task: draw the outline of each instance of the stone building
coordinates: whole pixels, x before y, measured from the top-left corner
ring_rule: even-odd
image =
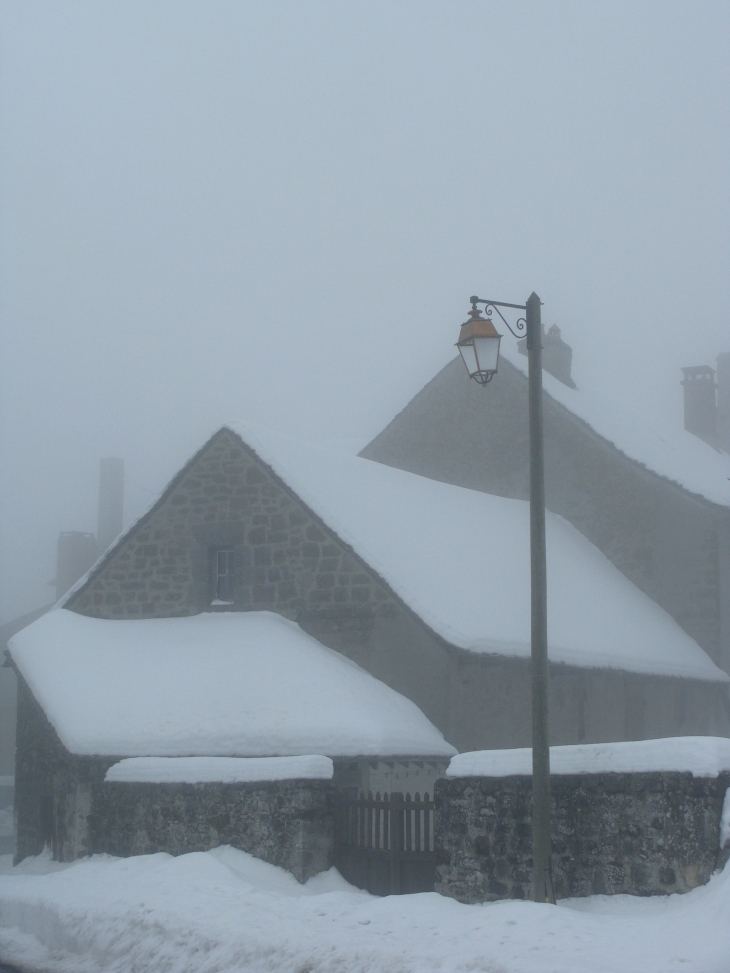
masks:
[[[240,623],[262,612],[314,638],[345,666],[347,658],[414,704],[458,751],[530,745],[529,517],[527,503],[442,483],[355,456],[333,452],[259,430],[222,427],[176,475],[156,503],[67,594],[62,606],[11,639],[10,654],[20,674],[16,779],[19,853],[27,855],[56,831],[70,836],[94,810],[87,781],[100,787],[111,763],[127,757],[244,757],[285,755],[270,724],[265,751],[245,749],[229,726],[214,747],[185,729],[172,746],[160,741],[156,699],[146,691],[153,658],[165,659],[154,683],[163,696],[182,680],[187,688],[175,696],[181,706],[200,680],[213,698],[246,683],[246,672],[212,664],[217,650],[212,635],[167,639],[173,623],[194,632],[210,624]],[[551,733],[554,744],[689,734],[730,735],[727,678],[691,638],[562,517],[547,516],[550,586],[549,622]],[[416,773],[407,760],[444,756],[439,748],[351,747],[347,750],[299,740],[297,753],[369,758],[354,769],[351,786],[401,788],[390,762],[407,757],[404,774]],[[67,702],[74,693],[82,714],[90,710],[82,699],[101,657],[124,660],[126,677],[107,676],[102,703],[89,691],[95,722],[86,723]],[[109,737],[104,722],[116,691],[135,731],[135,747]],[[276,640],[246,656],[253,672],[271,649]],[[61,724],[80,718],[82,744]],[[66,857],[88,846],[72,835]],[[352,733],[359,726],[352,706]],[[336,705],[332,694],[320,707]]]
[[[58,608],[13,637],[11,651],[19,678],[16,778],[16,862],[50,847],[56,859],[66,861],[94,853],[125,855],[164,851],[175,854],[231,844],[292,871],[301,881],[332,864],[333,788],[367,789],[379,773],[381,791],[390,790],[393,779],[413,792],[430,793],[455,750],[414,704],[302,631],[295,623],[270,612],[213,612],[184,617],[125,620],[97,619]]]
[[[566,518],[632,582],[672,616],[724,671],[730,672],[730,422],[730,354],[717,357],[717,398],[712,368],[684,369],[685,429],[679,417],[647,415],[625,396],[602,400],[598,390],[571,381],[570,350],[557,332],[545,336],[544,408],[546,501],[548,509]],[[499,372],[485,389],[469,381],[458,358],[444,367],[361,453],[363,457],[445,482],[507,497],[528,498],[529,478],[526,359],[503,341]]]

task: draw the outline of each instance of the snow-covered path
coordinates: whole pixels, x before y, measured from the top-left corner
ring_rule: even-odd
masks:
[[[287,873],[230,848],[172,858],[162,854],[123,859],[99,857],[62,867],[43,859],[29,860],[10,872],[8,859],[0,879],[0,961],[46,973],[228,973],[234,971],[285,971],[289,973],[413,973],[479,971],[506,973],[726,973],[730,970],[730,867],[688,895],[647,899],[619,896],[564,901],[557,907],[512,901],[469,907],[435,894],[377,898],[352,888],[333,870],[301,886]]]

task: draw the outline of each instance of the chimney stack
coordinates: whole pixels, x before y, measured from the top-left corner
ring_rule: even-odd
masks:
[[[717,412],[716,425],[718,446],[726,453],[730,453],[730,351],[718,355],[716,360],[717,368]]]
[[[708,365],[681,368],[685,376],[682,382],[684,389],[684,426],[687,431],[697,436],[717,450],[718,445],[717,434],[717,415],[715,373]]]
[[[104,458],[100,460],[99,505],[97,539],[99,554],[103,553],[122,531],[123,527],[124,469],[124,461],[120,458]]]
[[[567,386],[574,389],[576,385],[571,376],[572,358],[572,348],[561,338],[561,329],[554,323],[543,336],[542,368]],[[521,339],[518,343],[518,350],[522,355],[527,355],[526,339]]]

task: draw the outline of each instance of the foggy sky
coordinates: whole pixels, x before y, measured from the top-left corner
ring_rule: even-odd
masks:
[[[631,396],[641,410],[672,409],[681,423],[680,365],[709,364],[730,346],[728,267],[730,105],[727,49],[730,4],[718,2],[376,2],[20,2],[0,7],[1,115],[0,177],[2,354],[0,358],[2,553],[0,620],[9,619],[51,600],[58,531],[95,530],[99,457],[122,455],[128,472],[126,523],[139,514],[183,462],[228,418],[261,421],[304,434],[367,441],[449,360],[471,293],[516,303],[538,292],[546,325],[557,322],[574,351],[574,376],[587,361],[617,396]]]

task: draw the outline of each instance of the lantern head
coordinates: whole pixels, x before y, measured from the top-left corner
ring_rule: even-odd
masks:
[[[456,346],[459,350],[470,377],[482,385],[486,385],[497,371],[501,336],[496,330],[491,319],[483,317],[473,301],[469,320],[462,325]]]

